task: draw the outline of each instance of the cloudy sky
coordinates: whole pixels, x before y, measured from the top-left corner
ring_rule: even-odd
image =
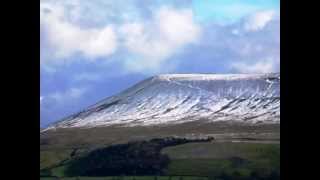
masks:
[[[280,54],[280,23],[279,0],[120,0],[40,0],[40,69],[41,73],[40,86],[40,102],[41,126],[44,126],[82,109],[104,98],[117,93],[145,78],[159,73],[256,73],[279,72]]]

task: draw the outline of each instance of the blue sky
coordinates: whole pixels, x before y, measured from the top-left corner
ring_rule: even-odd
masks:
[[[256,73],[279,72],[280,54],[280,25],[279,0],[155,0],[89,0],[40,0],[40,69],[41,73],[40,86],[40,104],[41,126],[45,126],[70,114],[78,111],[100,100],[123,90],[139,81],[156,74],[167,73]]]

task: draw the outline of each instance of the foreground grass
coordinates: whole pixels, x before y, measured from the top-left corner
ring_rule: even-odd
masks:
[[[185,175],[204,176],[215,177],[228,176],[242,178],[248,178],[254,175],[262,177],[268,177],[280,174],[280,144],[265,144],[243,143],[236,143],[227,142],[223,143],[195,143],[177,146],[175,147],[169,147],[162,152],[168,154],[171,160],[167,171],[167,175]]]
[[[67,159],[70,158],[70,154],[72,151],[72,149],[59,149],[55,150],[48,150],[40,151],[40,170],[46,168],[48,168],[54,166],[58,164],[62,161]]]
[[[170,158],[175,159],[216,159],[216,158],[220,159],[232,157],[239,157],[249,159],[269,158],[273,158],[277,157],[280,150],[280,144],[273,144],[251,143],[247,143],[243,142],[239,143],[227,142],[213,142],[211,143],[192,143],[171,147],[165,148],[162,153],[168,154]]]
[[[215,142],[213,143],[192,143],[169,147],[162,150],[161,153],[167,154],[171,160],[165,174],[173,176],[171,180],[181,180],[178,176],[193,176],[191,177],[183,177],[183,180],[198,180],[205,176],[216,178],[225,176],[240,179],[245,179],[254,176],[258,176],[258,179],[267,179],[275,174],[276,174],[276,178],[280,173],[280,144],[239,143],[225,142]],[[68,150],[61,150],[58,152],[46,152],[46,155],[53,155],[44,157],[51,158],[55,160],[59,159],[65,159],[70,153],[70,149]],[[68,165],[61,165],[50,169],[52,176],[64,177]],[[154,180],[154,176],[141,176],[137,177],[129,176],[121,178],[125,180]],[[80,180],[84,179],[97,179],[122,180],[118,177],[104,177],[98,178],[81,177]],[[159,177],[155,180],[167,180],[170,176],[165,176],[163,177]],[[77,179],[75,178],[59,178],[62,179]],[[46,162],[50,162],[48,159]]]
[[[208,180],[208,178],[206,177],[188,176],[148,176],[110,176],[106,177],[70,177],[60,178],[58,179],[61,180]],[[42,177],[44,178],[40,178],[40,180],[56,180],[59,178],[50,177]]]

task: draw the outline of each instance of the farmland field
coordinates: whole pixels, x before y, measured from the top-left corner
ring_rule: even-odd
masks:
[[[168,154],[171,159],[171,163],[169,165],[167,173],[169,175],[176,175],[174,174],[185,175],[212,176],[216,177],[225,174],[238,174],[241,176],[247,177],[254,173],[263,174],[267,176],[273,173],[280,173],[280,144],[266,144],[244,143],[233,143],[230,142],[226,143],[193,143],[167,148],[162,152]]]
[[[208,180],[208,178],[207,177],[189,176],[109,176],[107,177],[70,177],[60,178],[58,179],[61,180]],[[59,178],[52,177],[42,177],[44,178],[40,178],[40,180],[56,180]]]
[[[223,175],[233,176],[236,175],[240,177],[249,177],[253,174],[257,174],[268,177],[274,174],[280,174],[280,144],[243,143],[221,142],[216,142],[214,143],[190,143],[166,148],[162,150],[162,154],[167,154],[171,160],[165,172],[165,175],[180,176],[219,177]],[[51,169],[51,175],[61,177],[65,176],[64,171],[66,167],[64,166],[58,166]],[[104,179],[115,179],[115,177],[105,177]],[[147,177],[138,177],[136,180],[145,178]],[[160,180],[164,178],[164,177],[157,179]],[[69,150],[64,154],[68,154]],[[95,179],[101,179],[100,177]]]
[[[199,135],[204,134],[214,137],[213,142],[194,142],[161,148],[160,154],[168,156],[169,160],[168,164],[163,170],[157,180],[161,180],[169,175],[178,177],[183,176],[183,180],[186,180],[187,176],[191,176],[196,179],[202,177],[209,177],[215,179],[222,179],[235,178],[240,179],[252,177],[251,179],[279,179],[280,173],[280,125],[247,126],[243,126],[235,124],[230,125],[220,124],[211,125],[206,124],[196,125],[192,123],[187,123],[182,125],[166,127],[148,128],[143,127],[125,128],[103,128],[89,129],[54,131],[41,134],[40,141],[40,176],[55,176],[61,179],[76,179],[68,177],[66,173],[69,167],[71,161],[79,157],[85,157],[89,153],[96,150],[137,141],[148,141],[154,138],[177,137],[183,138],[195,134]],[[109,175],[97,178],[91,177],[82,177],[79,179],[105,179],[116,180],[120,179]],[[135,175],[128,173],[125,180],[132,178],[136,180],[145,178],[154,180],[154,176],[144,176],[134,177],[128,175]],[[142,148],[133,148],[139,152]],[[104,159],[105,156],[98,156]],[[51,178],[40,178],[43,179],[53,179]],[[145,175],[154,175],[152,174],[142,174]],[[175,180],[174,177],[170,180]]]

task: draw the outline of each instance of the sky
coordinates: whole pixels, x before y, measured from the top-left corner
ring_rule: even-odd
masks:
[[[280,60],[280,0],[151,0],[40,0],[40,125],[44,127],[51,123],[83,109],[109,96],[116,94],[142,80],[153,75],[168,73],[260,73],[279,72]]]

